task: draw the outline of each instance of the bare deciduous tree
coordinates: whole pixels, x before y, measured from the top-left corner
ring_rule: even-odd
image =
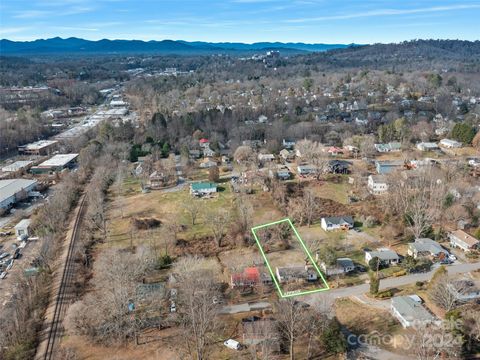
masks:
[[[202,208],[201,202],[195,199],[190,200],[192,201],[186,201],[186,202],[182,204],[182,208],[187,212],[189,216],[191,221],[191,225],[194,226],[196,223],[196,221],[200,212]]]
[[[290,360],[295,360],[295,351],[294,346],[297,339],[303,333],[305,324],[306,313],[301,303],[291,298],[281,300],[276,303],[277,317],[279,324],[280,335],[287,340],[289,350]]]
[[[219,293],[214,279],[212,262],[200,257],[194,256],[188,256],[181,259],[174,264],[174,272],[179,279],[178,312],[182,326],[185,330],[185,336],[182,342],[186,355],[191,359],[200,360],[208,359],[208,346],[211,342],[217,326],[218,305],[214,303],[213,298]]]
[[[205,222],[209,228],[212,233],[215,242],[217,247],[221,247],[221,242],[224,236],[225,229],[228,227],[229,223],[230,216],[228,212],[223,209],[219,209],[219,210],[207,212],[205,218]]]

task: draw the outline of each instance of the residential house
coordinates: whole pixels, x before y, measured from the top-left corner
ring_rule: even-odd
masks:
[[[201,151],[198,149],[193,149],[189,150],[189,158],[192,159],[199,159],[201,156]]]
[[[404,162],[399,160],[395,161],[375,161],[375,165],[377,173],[381,175],[390,173],[396,170],[402,170],[404,166]]]
[[[421,151],[434,151],[439,149],[439,147],[436,143],[430,142],[421,142],[416,145],[416,148]]]
[[[295,158],[295,154],[293,151],[286,149],[282,149],[279,153],[280,157],[284,159],[285,161],[290,162],[294,160]]]
[[[286,149],[293,149],[296,143],[295,141],[287,139],[283,139],[282,142],[283,147]]]
[[[30,230],[31,220],[29,219],[24,219],[17,223],[14,228],[15,230],[15,234],[17,238],[24,236],[27,236],[27,238],[30,234]]]
[[[297,171],[299,175],[304,176],[313,175],[317,173],[318,171],[317,167],[312,165],[300,165],[297,167]]]
[[[332,146],[328,148],[327,152],[332,156],[337,156],[341,154],[343,154],[343,149],[338,147]]]
[[[475,281],[468,279],[463,279],[461,280],[453,281],[447,284],[448,291],[452,294],[459,303],[471,301],[480,300],[480,281],[476,280]]]
[[[429,324],[435,322],[435,318],[420,302],[409,296],[398,296],[392,298],[391,303],[391,309],[392,315],[398,319],[404,328],[411,327],[418,324]]]
[[[365,261],[368,265],[369,261],[375,257],[377,257],[380,261],[380,262],[383,266],[387,266],[397,264],[399,263],[400,259],[397,253],[394,251],[387,248],[380,248],[374,251],[366,251],[365,254]]]
[[[444,147],[449,149],[454,148],[460,148],[462,147],[462,143],[459,142],[454,140],[448,139],[445,138],[445,139],[440,140],[439,144]]]
[[[270,162],[275,160],[275,155],[271,154],[258,154],[258,158],[261,163]]]
[[[401,151],[401,143],[397,142],[389,142],[391,143],[383,144],[374,144],[374,146],[377,151],[378,152],[383,153],[392,152],[396,152]]]
[[[217,186],[215,183],[209,182],[196,182],[198,183],[194,183],[190,184],[190,193],[193,195],[205,195],[215,193],[217,192]]]
[[[200,147],[204,148],[208,148],[210,145],[210,143],[208,139],[204,138],[203,138],[199,140],[199,143]]]
[[[209,147],[205,147],[203,150],[203,156],[206,157],[213,157],[217,155],[217,153]]]
[[[280,283],[283,283],[299,281],[315,281],[318,279],[318,275],[315,269],[311,268],[313,267],[298,265],[300,266],[278,267],[276,269],[276,276]]]
[[[210,168],[216,166],[217,166],[217,164],[216,162],[211,160],[211,159],[206,158],[200,163],[199,167],[202,168]]]
[[[343,160],[330,160],[328,164],[328,165],[327,169],[329,173],[338,174],[349,174],[350,172],[350,167],[352,164],[351,162]]]
[[[353,228],[354,226],[354,221],[352,216],[337,216],[335,217],[323,217],[321,220],[321,226],[325,231],[342,230],[348,230]]]
[[[291,174],[288,168],[288,167],[279,165],[276,170],[269,170],[269,175],[271,178],[275,177],[279,179],[280,180],[288,180],[291,178]]]
[[[480,241],[471,235],[462,230],[457,230],[449,233],[448,237],[450,241],[450,245],[455,248],[459,248],[466,252],[480,248]]]
[[[230,284],[232,288],[241,287],[253,287],[261,284],[261,275],[259,269],[256,267],[246,267],[243,271],[239,273],[235,273],[231,274]]]
[[[385,194],[388,190],[388,186],[387,179],[385,176],[381,175],[370,175],[368,176],[367,187],[369,192],[374,195],[380,195]]]
[[[415,240],[415,242],[409,243],[407,253],[416,259],[421,257],[444,258],[449,256],[449,252],[442,247],[439,243],[431,239],[427,238],[420,238]]]
[[[164,188],[167,182],[167,177],[164,173],[157,171],[155,171],[150,174],[149,179],[149,188],[154,189]]]
[[[335,265],[332,266],[326,265],[323,261],[320,265],[323,271],[327,276],[331,276],[345,274],[349,273],[355,270],[355,266],[353,262],[350,258],[338,258]]]

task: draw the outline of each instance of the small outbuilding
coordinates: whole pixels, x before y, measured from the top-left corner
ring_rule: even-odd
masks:
[[[19,222],[19,223],[15,225],[15,234],[18,239],[18,237],[27,236],[27,238],[30,234],[30,228],[31,220],[29,219],[24,219]]]

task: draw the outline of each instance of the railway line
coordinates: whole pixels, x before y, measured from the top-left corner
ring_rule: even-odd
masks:
[[[54,299],[54,303],[49,306],[53,308],[53,314],[50,320],[47,319],[46,330],[44,333],[45,338],[41,340],[35,358],[37,360],[48,360],[55,359],[55,351],[60,339],[63,334],[63,321],[68,307],[74,299],[74,293],[72,287],[74,279],[75,269],[75,264],[74,257],[76,245],[80,236],[80,231],[82,220],[86,207],[86,198],[83,194],[81,198],[78,206],[70,235],[67,240],[68,242],[68,247],[64,256],[64,264],[61,266],[62,272],[58,287]]]

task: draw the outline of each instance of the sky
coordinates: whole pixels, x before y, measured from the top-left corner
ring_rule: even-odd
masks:
[[[436,0],[398,0],[242,0],[0,0],[0,38],[23,41],[55,37],[77,37],[93,40],[103,39],[174,40],[221,42],[243,42],[247,43],[267,41],[345,44],[389,43],[415,39],[449,39],[480,40],[480,0]]]

